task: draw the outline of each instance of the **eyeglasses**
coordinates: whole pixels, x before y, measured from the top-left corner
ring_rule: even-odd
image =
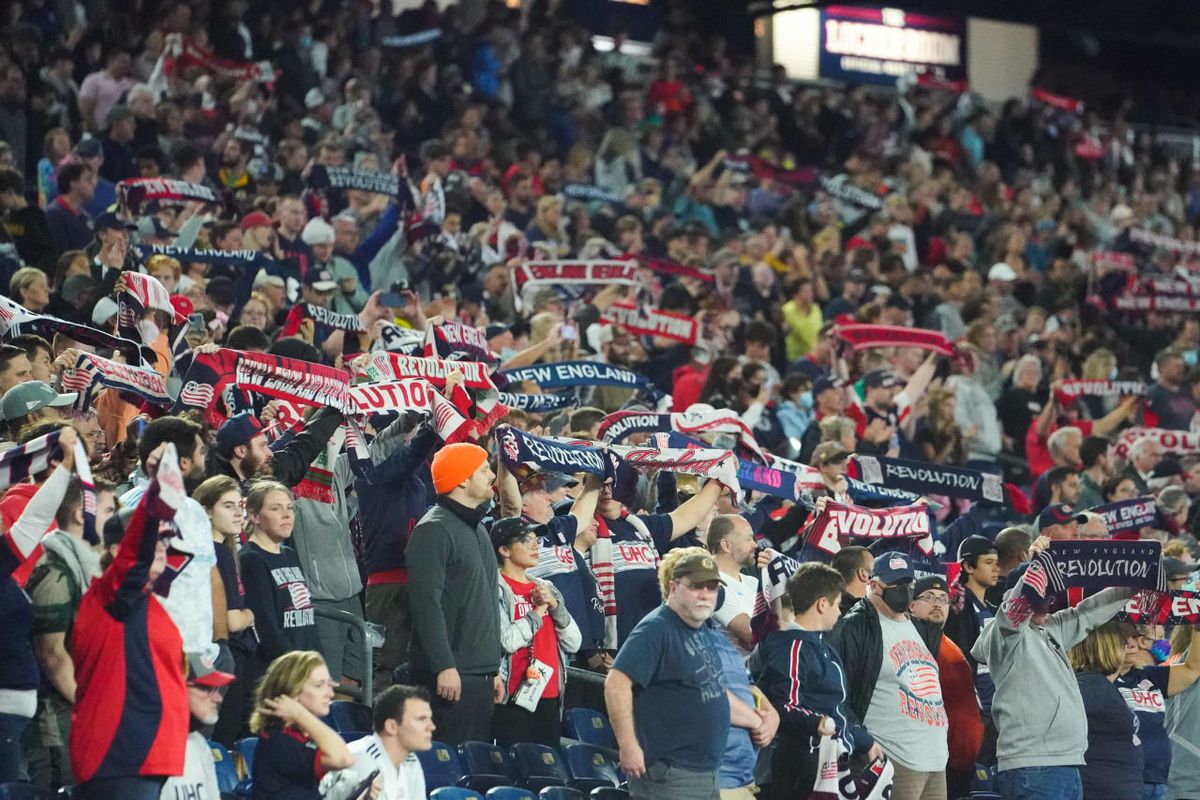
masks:
[[[924,594],[914,599],[925,602],[937,607],[947,607],[951,604],[949,598],[933,596],[926,594]]]
[[[521,543],[527,545],[532,545],[537,543],[538,538],[536,533],[531,532],[518,538],[514,538],[510,543],[513,544]]]

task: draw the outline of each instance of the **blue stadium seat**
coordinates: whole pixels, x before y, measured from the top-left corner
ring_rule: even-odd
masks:
[[[586,744],[575,744],[566,746],[564,753],[565,759],[570,776],[569,784],[573,787],[589,793],[594,788],[615,787],[620,784],[620,780],[606,753],[599,748]]]
[[[55,794],[53,790],[39,788],[29,783],[16,781],[0,784],[0,800],[55,800]]]
[[[576,789],[557,786],[543,788],[538,795],[539,800],[586,800],[586,795]]]
[[[537,800],[536,796],[529,790],[512,786],[502,786],[490,789],[485,796],[487,800]]]
[[[243,798],[247,800],[252,800],[253,796],[253,790],[254,784],[252,779],[243,779],[238,785],[232,794],[236,798]]]
[[[461,744],[458,749],[468,776],[459,784],[480,792],[486,792],[493,787],[516,784],[516,772],[504,751],[499,747],[489,742],[468,741]]]
[[[248,737],[238,741],[235,746],[236,752],[240,754],[243,760],[245,771],[244,777],[250,778],[253,773],[253,764],[254,756],[258,742],[258,737]]]
[[[569,738],[575,739],[583,743],[616,750],[617,744],[608,720],[603,714],[592,709],[580,707],[567,709],[564,713],[562,733]]]
[[[208,742],[212,755],[218,784],[218,788],[221,793],[232,793],[238,784],[240,779],[235,765],[228,751],[222,744],[209,740]]]
[[[627,790],[619,788],[607,787],[593,789],[589,796],[590,800],[629,800],[630,796]]]
[[[345,731],[338,731],[342,739],[348,743],[372,736],[371,732],[355,730],[347,730]]]
[[[458,787],[466,772],[458,753],[452,746],[440,742],[434,741],[430,750],[417,753],[423,770],[427,789],[432,789],[444,787]]]
[[[460,787],[443,787],[433,791],[429,795],[429,800],[484,800],[484,796],[473,790]]]
[[[373,729],[373,713],[370,707],[353,701],[338,700],[331,703],[328,719],[328,724],[337,731],[368,731]]]
[[[518,783],[532,790],[539,791],[546,787],[567,785],[569,775],[557,751],[547,746],[530,743],[519,743],[512,746],[510,752],[519,778]]]

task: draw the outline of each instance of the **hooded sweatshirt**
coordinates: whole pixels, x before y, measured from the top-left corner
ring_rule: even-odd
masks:
[[[1066,653],[1085,638],[1090,630],[1110,620],[1135,593],[1131,588],[1108,588],[1083,600],[1076,606],[1050,614],[1043,625],[1033,625],[1031,608],[1022,594],[1025,578],[1024,574],[1007,594],[992,624],[986,626],[970,652],[974,660],[988,666],[996,687],[991,709],[999,734],[997,745],[998,768],[1002,771],[1028,767],[1083,766],[1088,743],[1086,714],[1073,669]]]

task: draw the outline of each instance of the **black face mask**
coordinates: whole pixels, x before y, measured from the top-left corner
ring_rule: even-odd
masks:
[[[912,602],[914,587],[912,581],[903,584],[884,588],[881,594],[881,599],[894,613],[902,613],[907,612]]]

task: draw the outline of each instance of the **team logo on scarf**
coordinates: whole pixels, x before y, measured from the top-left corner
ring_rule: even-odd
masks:
[[[550,471],[570,474],[585,472],[606,479],[613,476],[613,464],[603,448],[530,434],[508,425],[500,425],[494,431],[502,460],[517,477],[523,477],[533,472]]]
[[[164,407],[171,405],[172,400],[167,392],[165,378],[159,373],[152,369],[127,365],[89,353],[81,352],[73,366],[64,370],[62,376],[62,387],[71,391],[80,392],[75,407],[86,410],[91,404],[92,394],[96,386],[100,385],[133,395],[153,405]]]

